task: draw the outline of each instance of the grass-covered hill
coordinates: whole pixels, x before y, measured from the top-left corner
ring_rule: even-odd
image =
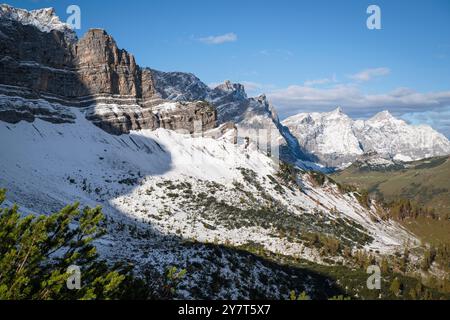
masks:
[[[368,190],[372,194],[380,196],[387,202],[393,201],[400,198],[413,200],[419,204],[429,208],[434,208],[437,214],[441,216],[450,214],[450,158],[448,156],[427,159],[413,162],[402,165],[382,166],[372,166],[358,162],[344,170],[331,175],[333,179],[341,183],[352,185]]]

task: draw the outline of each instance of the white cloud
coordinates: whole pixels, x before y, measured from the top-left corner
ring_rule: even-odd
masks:
[[[257,93],[255,92],[262,93],[268,90],[274,90],[275,88],[275,86],[271,84],[266,84],[248,81],[242,81],[241,83],[249,93]]]
[[[197,39],[200,40],[198,41],[208,44],[213,44],[211,45],[222,44],[228,42],[233,42],[237,41],[238,38],[236,34],[234,33],[226,33],[226,34],[214,36],[210,36]]]
[[[446,106],[437,110],[432,110],[423,112],[419,112],[407,113],[401,116],[403,119],[413,124],[427,124],[431,126],[441,132],[448,137],[450,137],[450,106]]]
[[[366,82],[371,80],[376,77],[384,76],[389,75],[391,71],[389,70],[391,69],[383,67],[381,68],[366,69],[362,71],[352,75],[349,75],[349,78],[355,81],[362,82]]]
[[[325,78],[312,80],[308,80],[304,82],[304,85],[309,87],[310,86],[323,85],[337,82],[336,75],[334,74],[333,76],[329,78]]]
[[[338,106],[342,106],[346,112],[355,117],[364,117],[369,116],[376,112],[388,109],[395,114],[401,114],[417,112],[422,112],[439,109],[450,105],[450,91],[422,93],[406,88],[399,88],[388,93],[374,94],[365,94],[356,85],[336,85],[330,88],[315,88],[302,85],[293,85],[283,89],[274,90],[267,94],[279,111],[280,115],[291,115],[300,112],[323,111],[328,111]]]

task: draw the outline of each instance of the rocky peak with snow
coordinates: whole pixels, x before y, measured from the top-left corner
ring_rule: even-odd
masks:
[[[28,11],[23,9],[17,8],[12,7],[6,4],[0,4],[0,19],[6,20],[10,20],[18,22],[24,25],[29,25],[33,26],[37,28],[43,32],[50,32],[54,30],[60,31],[66,35],[68,39],[75,41],[77,37],[75,33],[69,24],[62,22],[56,14],[54,8],[46,8]]]
[[[230,95],[235,99],[246,99],[247,97],[244,86],[242,84],[236,83],[232,83],[228,80],[221,84],[219,85],[215,88],[214,89],[213,94],[218,95]]]
[[[209,87],[191,73],[173,72],[165,72],[153,70],[155,90],[161,97],[175,101],[185,100],[190,101],[205,100],[212,104],[217,110],[217,123],[221,125],[232,121],[237,127],[241,134],[246,134],[255,130],[265,129],[280,143],[280,153],[283,160],[294,163],[299,158],[307,158],[300,148],[294,137],[290,134],[289,129],[281,125],[275,107],[272,105],[264,94],[257,97],[248,97],[245,91],[244,85],[227,81],[213,88]]]
[[[396,118],[387,110],[383,111],[378,113],[369,120],[376,121],[386,121],[393,120]]]
[[[192,73],[176,72],[166,72],[155,70],[149,70],[151,71],[154,81],[155,88],[157,92],[161,97],[161,98],[176,101],[187,101],[208,100],[212,90]]]
[[[289,128],[304,149],[317,156],[319,160],[323,165],[331,167],[340,167],[348,165],[364,154],[370,152],[375,152],[385,159],[394,159],[400,161],[412,161],[430,157],[450,154],[450,143],[448,139],[428,126],[414,126],[394,117],[390,112],[384,111],[367,120],[360,120],[354,121],[338,108],[332,112],[320,113],[301,113],[284,120],[283,124]]]

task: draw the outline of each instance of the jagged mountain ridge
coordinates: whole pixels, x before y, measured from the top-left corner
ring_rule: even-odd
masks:
[[[0,15],[3,19],[7,20],[20,22],[21,24],[34,26],[43,32],[49,32],[56,30],[63,32],[69,41],[76,41],[77,37],[69,25],[60,21],[59,17],[55,14],[55,10],[52,8],[46,8],[29,11],[27,10],[12,7],[6,4],[0,4]]]
[[[0,116],[2,120],[15,123],[21,120],[29,121],[37,117],[41,119],[62,122],[71,120],[63,116],[58,118],[54,110],[37,108],[36,100],[44,100],[64,106],[77,106],[85,109],[85,116],[101,128],[113,134],[127,133],[131,130],[160,127],[193,132],[195,122],[201,122],[203,130],[207,130],[230,121],[237,123],[241,136],[249,135],[249,131],[261,129],[268,130],[271,139],[282,146],[283,158],[294,160],[299,155],[291,152],[294,139],[284,139],[288,134],[287,130],[279,131],[281,126],[273,108],[264,96],[256,98],[248,98],[242,85],[227,82],[211,90],[192,74],[180,73],[166,73],[138,66],[132,54],[118,47],[113,38],[102,29],[90,29],[82,39],[78,40],[73,32],[64,24],[60,23],[53,10],[48,9],[27,13],[23,10],[17,10],[3,5],[0,30],[5,40],[0,47],[0,93],[11,98],[2,99],[3,103],[0,110]],[[162,110],[157,105],[164,105],[166,100],[175,101],[177,108],[167,108],[163,114],[154,110]],[[22,39],[28,37],[29,41],[13,50],[15,43],[21,43]],[[216,111],[206,104],[199,101],[206,101],[214,105]],[[20,103],[23,112],[17,112]],[[175,109],[177,112],[166,112]],[[65,36],[66,32],[72,36]]]
[[[339,167],[348,165],[366,153],[376,152],[382,158],[400,161],[412,161],[437,156],[450,154],[450,143],[446,137],[426,125],[414,126],[408,124],[404,121],[396,118],[387,111],[381,112],[367,120],[353,120],[345,114],[339,108],[331,112],[323,113],[301,113],[285,119],[282,123],[289,128],[304,149],[316,155],[321,163],[330,167]]]
[[[323,125],[309,116],[299,115],[280,122],[274,108],[264,95],[254,98],[248,98],[243,85],[228,82],[211,89],[193,74],[178,72],[163,72],[137,66],[132,54],[118,48],[113,38],[102,29],[91,29],[80,41],[65,23],[60,22],[53,9],[27,11],[2,4],[0,13],[1,23],[0,35],[4,40],[0,46],[0,66],[0,94],[30,99],[41,99],[63,105],[75,105],[86,108],[86,117],[103,129],[115,134],[125,133],[133,129],[161,127],[194,132],[194,121],[200,122],[206,130],[221,124],[230,121],[236,123],[240,136],[250,135],[262,129],[268,130],[271,138],[279,144],[282,159],[296,164],[300,167],[326,171],[326,167],[337,167],[348,165],[364,152],[376,151],[383,157],[407,161],[448,153],[448,147],[442,136],[432,134],[430,130],[422,128],[418,134],[413,134],[402,126],[403,133],[386,136],[386,132],[399,133],[393,124],[386,120],[384,127],[378,126],[382,121],[353,122],[343,116],[337,121],[328,121],[332,116],[322,118],[328,125]],[[0,115],[4,121],[18,122],[22,119],[30,120],[36,117],[60,122],[71,120],[63,116],[58,118],[54,112],[33,107],[33,103],[22,104],[23,113],[18,113],[14,110],[22,99],[15,98],[13,107],[10,103],[2,104]],[[164,105],[164,100],[177,101],[177,108],[166,108],[165,111],[177,109],[177,112],[153,112],[156,105]],[[217,115],[206,105],[198,102],[202,100],[211,103],[217,111]],[[12,50],[27,34],[30,41]],[[440,140],[437,144],[427,144],[427,139]],[[411,139],[398,139],[410,133]],[[333,129],[330,124],[341,125]],[[290,131],[298,131],[294,135]]]
[[[165,72],[152,70],[155,81],[155,89],[163,98],[175,101],[185,100],[190,101],[205,100],[215,106],[218,114],[218,124],[222,124],[228,122],[232,122],[236,124],[241,136],[249,135],[255,134],[255,130],[262,129],[269,131],[273,140],[279,145],[279,151],[281,159],[288,162],[295,163],[300,167],[306,169],[310,168],[322,170],[314,164],[315,157],[303,151],[296,139],[290,132],[280,121],[275,108],[269,101],[265,95],[261,95],[258,97],[248,97],[242,84],[226,81],[214,88],[210,88],[197,77],[191,73],[175,72]]]

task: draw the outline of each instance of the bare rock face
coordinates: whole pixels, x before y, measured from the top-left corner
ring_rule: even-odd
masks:
[[[0,19],[0,84],[14,86],[16,91],[22,91],[27,92],[31,97],[38,98],[41,91],[52,95],[66,97],[75,97],[78,93],[79,84],[75,70],[74,57],[69,43],[63,33],[58,31],[43,32],[31,25],[23,25],[14,21]]]
[[[114,134],[128,133],[130,130],[162,128],[194,130],[194,121],[201,121],[204,128],[215,127],[216,113],[210,105],[201,102],[179,103],[177,107],[160,113],[152,109],[162,104],[161,97],[155,90],[153,72],[149,69],[144,69],[138,66],[133,55],[118,47],[113,38],[102,29],[90,29],[81,40],[77,40],[75,33],[57,19],[53,10],[24,11],[1,4],[0,12],[0,95],[33,100],[42,100],[67,106],[84,108],[86,118],[108,132]],[[26,104],[14,104],[19,110],[14,111],[9,103],[7,107],[5,98],[0,100],[3,105],[3,115],[0,120],[7,121],[30,120],[34,119],[30,109],[26,112]],[[60,121],[65,122],[66,118],[61,116]]]
[[[102,129],[112,134],[128,133],[132,130],[151,129],[164,128],[190,134],[205,130],[209,130],[215,127],[217,117],[215,108],[206,102],[173,102],[171,103],[159,101],[159,103],[151,107],[143,108],[137,105],[131,106],[124,106],[108,104],[100,104],[93,108],[86,109],[86,118]]]
[[[103,30],[99,29],[91,29],[87,33],[75,46],[76,62],[80,81],[84,86],[86,91],[86,95],[116,95],[138,99],[148,99],[153,97],[155,93],[153,85],[152,75],[149,71],[143,70],[136,64],[134,56],[125,51],[118,48],[113,38]]]
[[[0,95],[0,121],[4,121],[10,123],[17,123],[21,121],[33,122],[38,119],[53,123],[74,123],[76,117],[70,110],[70,108],[57,104],[48,102],[44,100],[37,100],[37,101],[25,99],[20,97],[12,97]]]

